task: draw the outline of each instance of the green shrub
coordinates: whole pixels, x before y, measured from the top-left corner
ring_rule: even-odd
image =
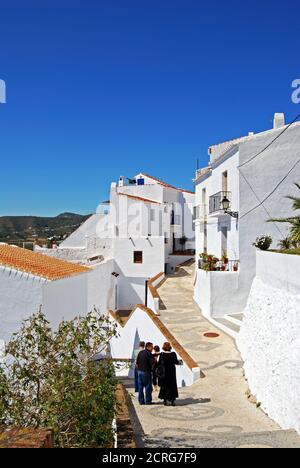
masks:
[[[113,438],[112,421],[114,417],[115,401],[115,381],[113,363],[106,359],[96,364],[91,358],[97,353],[106,351],[109,340],[115,333],[108,320],[95,310],[84,317],[80,317],[68,322],[62,322],[57,331],[53,332],[42,311],[24,321],[20,330],[7,345],[5,364],[0,364],[0,424],[27,427],[49,427],[54,431],[56,447],[106,447],[110,445]]]
[[[253,244],[255,247],[261,249],[259,250],[264,250],[264,251],[269,249],[273,241],[272,237],[265,235],[262,236],[258,237],[257,236],[256,240]]]
[[[200,253],[201,269],[202,269],[206,271],[215,271],[217,263],[219,262],[219,259],[212,255],[206,253],[202,253],[201,255]]]

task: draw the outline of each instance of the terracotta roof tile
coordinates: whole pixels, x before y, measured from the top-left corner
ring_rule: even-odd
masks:
[[[53,281],[76,275],[85,272],[90,271],[90,269],[82,266],[54,258],[49,256],[6,244],[0,244],[0,266],[8,267]]]

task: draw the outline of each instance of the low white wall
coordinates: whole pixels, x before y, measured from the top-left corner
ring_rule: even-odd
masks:
[[[18,331],[23,320],[27,318],[34,313],[37,313],[43,301],[43,286],[48,283],[46,281],[29,274],[16,271],[9,268],[0,267],[0,340],[9,341],[12,334]]]
[[[159,315],[160,305],[160,299],[159,295],[155,294],[152,292],[152,288],[148,287],[148,300],[147,307],[148,307],[152,310],[158,315]],[[162,272],[154,281],[152,279],[151,282],[152,286],[156,289],[164,279],[166,275]]]
[[[211,318],[221,317],[228,314],[238,313],[242,312],[242,305],[238,294],[237,293],[239,285],[239,272],[207,272],[199,268],[196,273],[196,281],[194,291],[194,298],[201,310],[204,316]]]
[[[74,263],[87,263],[87,249],[83,247],[73,248],[56,248],[52,249],[44,248],[40,248],[39,246],[35,246],[34,251],[51,257],[56,258]]]
[[[300,434],[300,312],[300,257],[269,252],[257,251],[257,274],[252,285],[243,323],[237,342],[245,363],[245,373],[251,390],[262,404],[262,408],[278,423],[285,429],[295,428]]]
[[[163,343],[168,340],[162,333],[144,310],[137,308],[130,318],[125,327],[118,326],[117,332],[119,336],[115,337],[111,340],[111,354],[113,359],[132,359],[134,354],[134,349],[138,347],[139,342],[142,340],[146,342],[148,341],[152,342],[156,345],[162,347]],[[177,366],[177,382],[179,387],[190,386],[200,377],[200,369],[193,371],[185,364],[182,366]],[[134,365],[129,369],[124,366],[119,374],[133,377]],[[181,359],[180,354],[177,358]]]
[[[168,264],[168,269],[167,273],[169,274],[174,272],[177,266],[192,259],[194,259],[194,256],[188,255],[189,256],[181,255],[168,255],[166,259],[166,263]]]
[[[157,314],[159,313],[159,298],[153,296],[151,290],[151,289],[148,288],[148,293],[147,308],[148,306],[151,310]]]

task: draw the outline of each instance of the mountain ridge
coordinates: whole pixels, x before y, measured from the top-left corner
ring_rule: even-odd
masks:
[[[47,238],[55,236],[62,236],[69,235],[79,227],[82,223],[88,219],[91,215],[84,215],[66,212],[53,217],[31,216],[0,216],[0,241],[23,240],[34,237],[40,237]]]

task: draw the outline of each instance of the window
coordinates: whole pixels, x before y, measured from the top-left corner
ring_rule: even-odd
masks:
[[[226,171],[222,173],[222,191],[223,191],[227,192],[228,190],[228,172]]]
[[[154,222],[155,220],[155,211],[156,210],[152,209],[150,211],[150,218],[151,222]]]
[[[137,264],[142,264],[143,262],[143,252],[141,251],[134,251],[134,263]]]

